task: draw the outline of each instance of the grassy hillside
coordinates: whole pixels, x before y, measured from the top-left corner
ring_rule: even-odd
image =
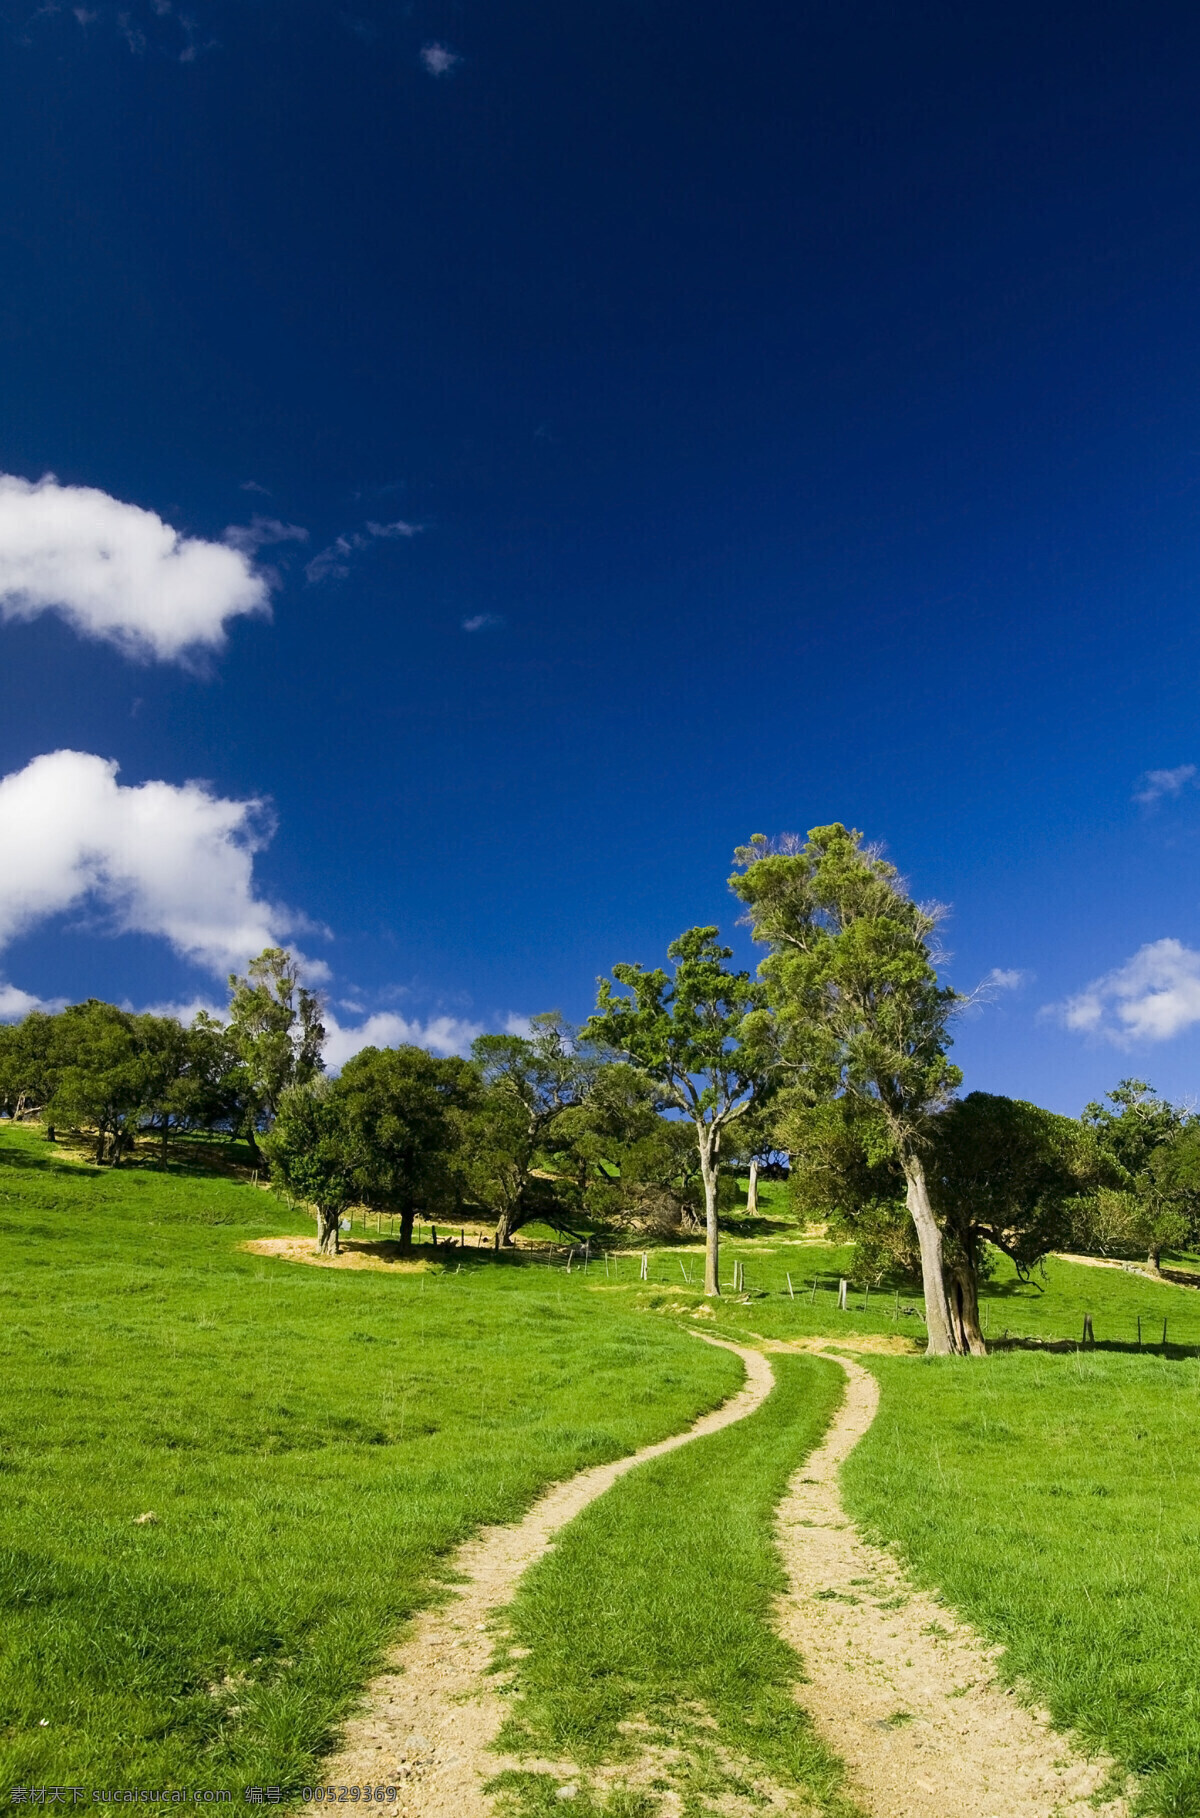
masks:
[[[399,1276],[319,1270],[246,1254],[245,1238],[307,1227],[258,1190],[218,1178],[138,1169],[104,1172],[63,1160],[35,1133],[0,1133],[0,1381],[0,1710],[0,1775],[8,1783],[215,1786],[300,1784],[387,1639],[426,1591],[441,1556],[477,1523],[515,1518],[544,1483],[678,1429],[741,1382],[738,1360],[545,1269],[518,1265]]]

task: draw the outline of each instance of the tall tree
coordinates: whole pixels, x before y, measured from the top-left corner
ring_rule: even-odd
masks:
[[[309,1084],[322,1069],[321,1047],[325,1037],[318,996],[300,984],[297,965],[284,949],[269,947],[250,963],[247,977],[230,974],[229,1036],[243,1067],[242,1132],[254,1156],[258,1154],[257,1133],[264,1122],[268,1127],[277,1115],[283,1092],[291,1086]]]
[[[758,834],[734,856],[741,869],[729,882],[746,906],[754,937],[769,949],[760,969],[781,1024],[794,1089],[812,1099],[849,1093],[860,1101],[874,1145],[894,1153],[905,1174],[907,1204],[920,1247],[930,1354],[956,1354],[964,1348],[952,1322],[940,1228],[930,1200],[924,1160],[932,1118],[947,1104],[962,1077],[946,1056],[957,993],[938,984],[933,947],[940,911],[913,902],[894,867],[862,843],[862,835],[837,824],[811,830],[806,843],[789,837],[774,845]]]
[[[733,972],[725,966],[733,951],[719,944],[719,929],[709,926],[689,929],[667,948],[674,974],[623,962],[613,967],[613,977],[628,995],[618,996],[607,979],[598,981],[598,1010],[585,1027],[591,1039],[623,1056],[655,1083],[662,1100],[686,1116],[693,1125],[704,1188],[706,1231],[705,1295],[719,1296],[719,1228],[718,1185],[722,1139],[729,1127],[761,1103],[773,1083],[776,1059],[773,1027],[763,990],[745,971]]]
[[[456,1057],[440,1058],[412,1045],[388,1049],[365,1048],[347,1062],[337,1083],[337,1093],[359,1157],[359,1188],[366,1203],[399,1211],[403,1249],[410,1250],[414,1219],[419,1210],[432,1217],[457,1205],[462,1185],[460,1165],[461,1117],[479,1098],[479,1076],[470,1063]]]

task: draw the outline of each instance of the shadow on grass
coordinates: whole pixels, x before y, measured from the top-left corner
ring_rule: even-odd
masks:
[[[1101,1340],[1085,1343],[1077,1339],[1049,1339],[1016,1335],[989,1339],[988,1348],[991,1353],[1030,1351],[1057,1353],[1101,1354],[1127,1356],[1144,1356],[1175,1361],[1195,1360],[1200,1357],[1200,1345],[1154,1342],[1148,1339],[1140,1344],[1135,1341]]]

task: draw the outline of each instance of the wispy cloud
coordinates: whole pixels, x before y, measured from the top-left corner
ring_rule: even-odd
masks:
[[[495,613],[481,613],[461,620],[461,627],[464,632],[475,633],[484,630],[502,627],[505,621],[503,616]]]
[[[429,74],[435,77],[443,77],[449,75],[462,61],[462,57],[444,43],[434,41],[422,46],[420,54],[422,63]]]
[[[1173,768],[1148,770],[1139,780],[1139,786],[1132,799],[1139,804],[1150,806],[1165,798],[1177,798],[1197,778],[1197,765],[1187,764]]]
[[[403,520],[398,520],[387,524],[368,522],[364,531],[354,531],[339,536],[329,545],[318,553],[306,564],[305,573],[310,583],[318,583],[326,580],[346,578],[350,572],[350,564],[354,555],[371,547],[373,542],[379,540],[411,539],[420,533],[423,527]]]
[[[1003,991],[1018,989],[1030,980],[1031,974],[1021,969],[993,967],[984,980],[984,987]]]
[[[255,513],[249,525],[228,525],[223,534],[223,540],[227,546],[252,556],[261,548],[289,542],[307,542],[309,535],[308,529]]]
[[[1060,1003],[1046,1006],[1041,1014],[1059,1021],[1070,1030],[1103,1038],[1119,1046],[1172,1039],[1200,1021],[1200,952],[1169,936],[1143,946],[1130,959]]]
[[[240,489],[244,491],[259,494],[265,496],[270,496],[270,489],[252,479],[241,483]]]

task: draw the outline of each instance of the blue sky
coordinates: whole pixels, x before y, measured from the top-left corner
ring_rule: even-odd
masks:
[[[616,5],[605,8],[192,0],[0,3],[0,603],[0,1004],[98,994],[137,1005],[221,1000],[221,974],[259,935],[284,937],[311,958],[347,1053],[361,1033],[442,1043],[552,1005],[581,1018],[613,960],[655,961],[682,926],[716,920],[744,947],[723,882],[741,840],[841,818],[883,842],[919,894],[949,902],[953,983],[1006,976],[957,1037],[968,1083],[1073,1110],[1129,1071],[1188,1097],[1200,1058],[1200,793],[1196,626],[1200,538],[1200,14],[1185,5]]]

